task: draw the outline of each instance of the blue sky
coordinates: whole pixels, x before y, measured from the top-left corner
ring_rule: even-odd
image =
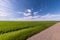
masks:
[[[24,20],[22,21],[28,20],[29,21],[30,20],[35,21],[44,20],[42,21],[47,20],[45,21],[52,20],[60,20],[60,0],[0,0],[0,20]]]

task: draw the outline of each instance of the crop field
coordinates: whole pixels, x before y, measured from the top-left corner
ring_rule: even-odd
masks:
[[[45,22],[35,21],[28,21],[30,22],[26,21],[25,22],[23,21],[24,22],[18,21],[0,21],[0,40],[25,40],[30,37],[36,34],[36,33],[40,32],[49,27],[55,24],[57,22],[49,22],[45,21],[47,22],[43,21]]]

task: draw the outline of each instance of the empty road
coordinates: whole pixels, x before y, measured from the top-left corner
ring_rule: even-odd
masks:
[[[49,28],[33,36],[27,39],[28,40],[60,40],[60,22],[57,23]]]

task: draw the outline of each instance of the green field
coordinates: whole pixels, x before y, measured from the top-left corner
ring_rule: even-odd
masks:
[[[0,21],[0,40],[25,40],[35,34],[42,31],[43,30],[55,24],[57,22],[45,22],[35,21],[37,22],[33,21],[31,21],[27,22],[29,21],[24,22],[16,21]]]

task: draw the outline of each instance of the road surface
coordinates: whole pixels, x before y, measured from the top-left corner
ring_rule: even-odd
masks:
[[[60,40],[60,22],[58,23],[57,23],[49,28],[33,36],[27,39],[28,40]]]

